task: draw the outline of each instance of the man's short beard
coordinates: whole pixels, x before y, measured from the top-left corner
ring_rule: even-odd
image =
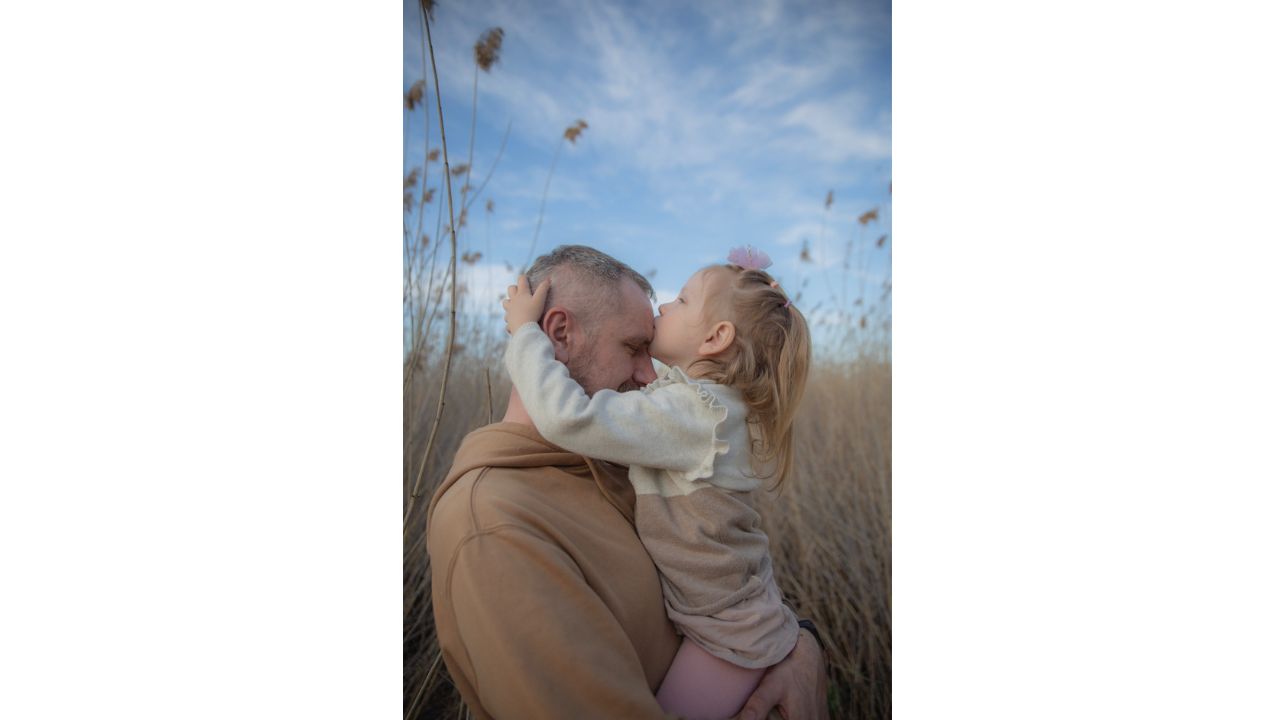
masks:
[[[569,373],[571,378],[579,384],[583,386],[588,395],[594,394],[594,389],[590,388],[587,383],[589,379],[588,375],[591,364],[592,357],[588,357],[585,353],[572,354],[568,357],[565,364]]]

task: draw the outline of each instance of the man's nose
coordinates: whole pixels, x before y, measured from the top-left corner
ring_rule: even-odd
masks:
[[[633,375],[634,380],[644,386],[654,381],[657,377],[650,354],[647,352],[637,353],[637,366]]]

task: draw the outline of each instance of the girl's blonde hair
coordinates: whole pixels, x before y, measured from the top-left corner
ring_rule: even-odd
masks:
[[[731,264],[704,267],[704,322],[727,320],[735,326],[734,339],[726,350],[712,357],[697,360],[702,377],[737,389],[742,393],[748,409],[747,420],[751,429],[753,470],[763,477],[777,477],[775,487],[780,486],[790,473],[793,460],[793,423],[804,391],[810,364],[810,336],[804,317],[768,273]]]

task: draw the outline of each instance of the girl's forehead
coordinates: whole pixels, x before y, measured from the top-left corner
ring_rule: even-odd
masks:
[[[714,281],[722,276],[725,268],[716,265],[712,265],[699,270],[690,280],[687,286],[691,287],[695,286],[704,291],[714,286],[719,286]]]
[[[692,286],[696,285],[701,286],[706,284],[710,278],[717,270],[717,266],[712,265],[701,269],[695,272],[690,278],[685,286]]]

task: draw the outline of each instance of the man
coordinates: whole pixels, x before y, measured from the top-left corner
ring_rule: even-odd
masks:
[[[478,429],[462,441],[453,466],[428,508],[428,543],[437,634],[447,668],[476,718],[660,718],[664,715],[654,696],[679,646],[679,638],[667,618],[657,572],[634,530],[634,493],[623,468],[569,453],[547,442],[537,433],[514,388],[502,422]],[[538,259],[527,273],[532,287],[551,277],[551,287],[541,325],[553,344],[556,357],[589,395],[606,388],[622,391],[638,389],[656,378],[647,347],[653,336],[652,289],[644,277],[605,254],[584,246],[563,246]],[[767,674],[741,715],[760,717],[778,703],[792,720],[826,717],[822,653],[812,635],[801,633],[795,651]]]

